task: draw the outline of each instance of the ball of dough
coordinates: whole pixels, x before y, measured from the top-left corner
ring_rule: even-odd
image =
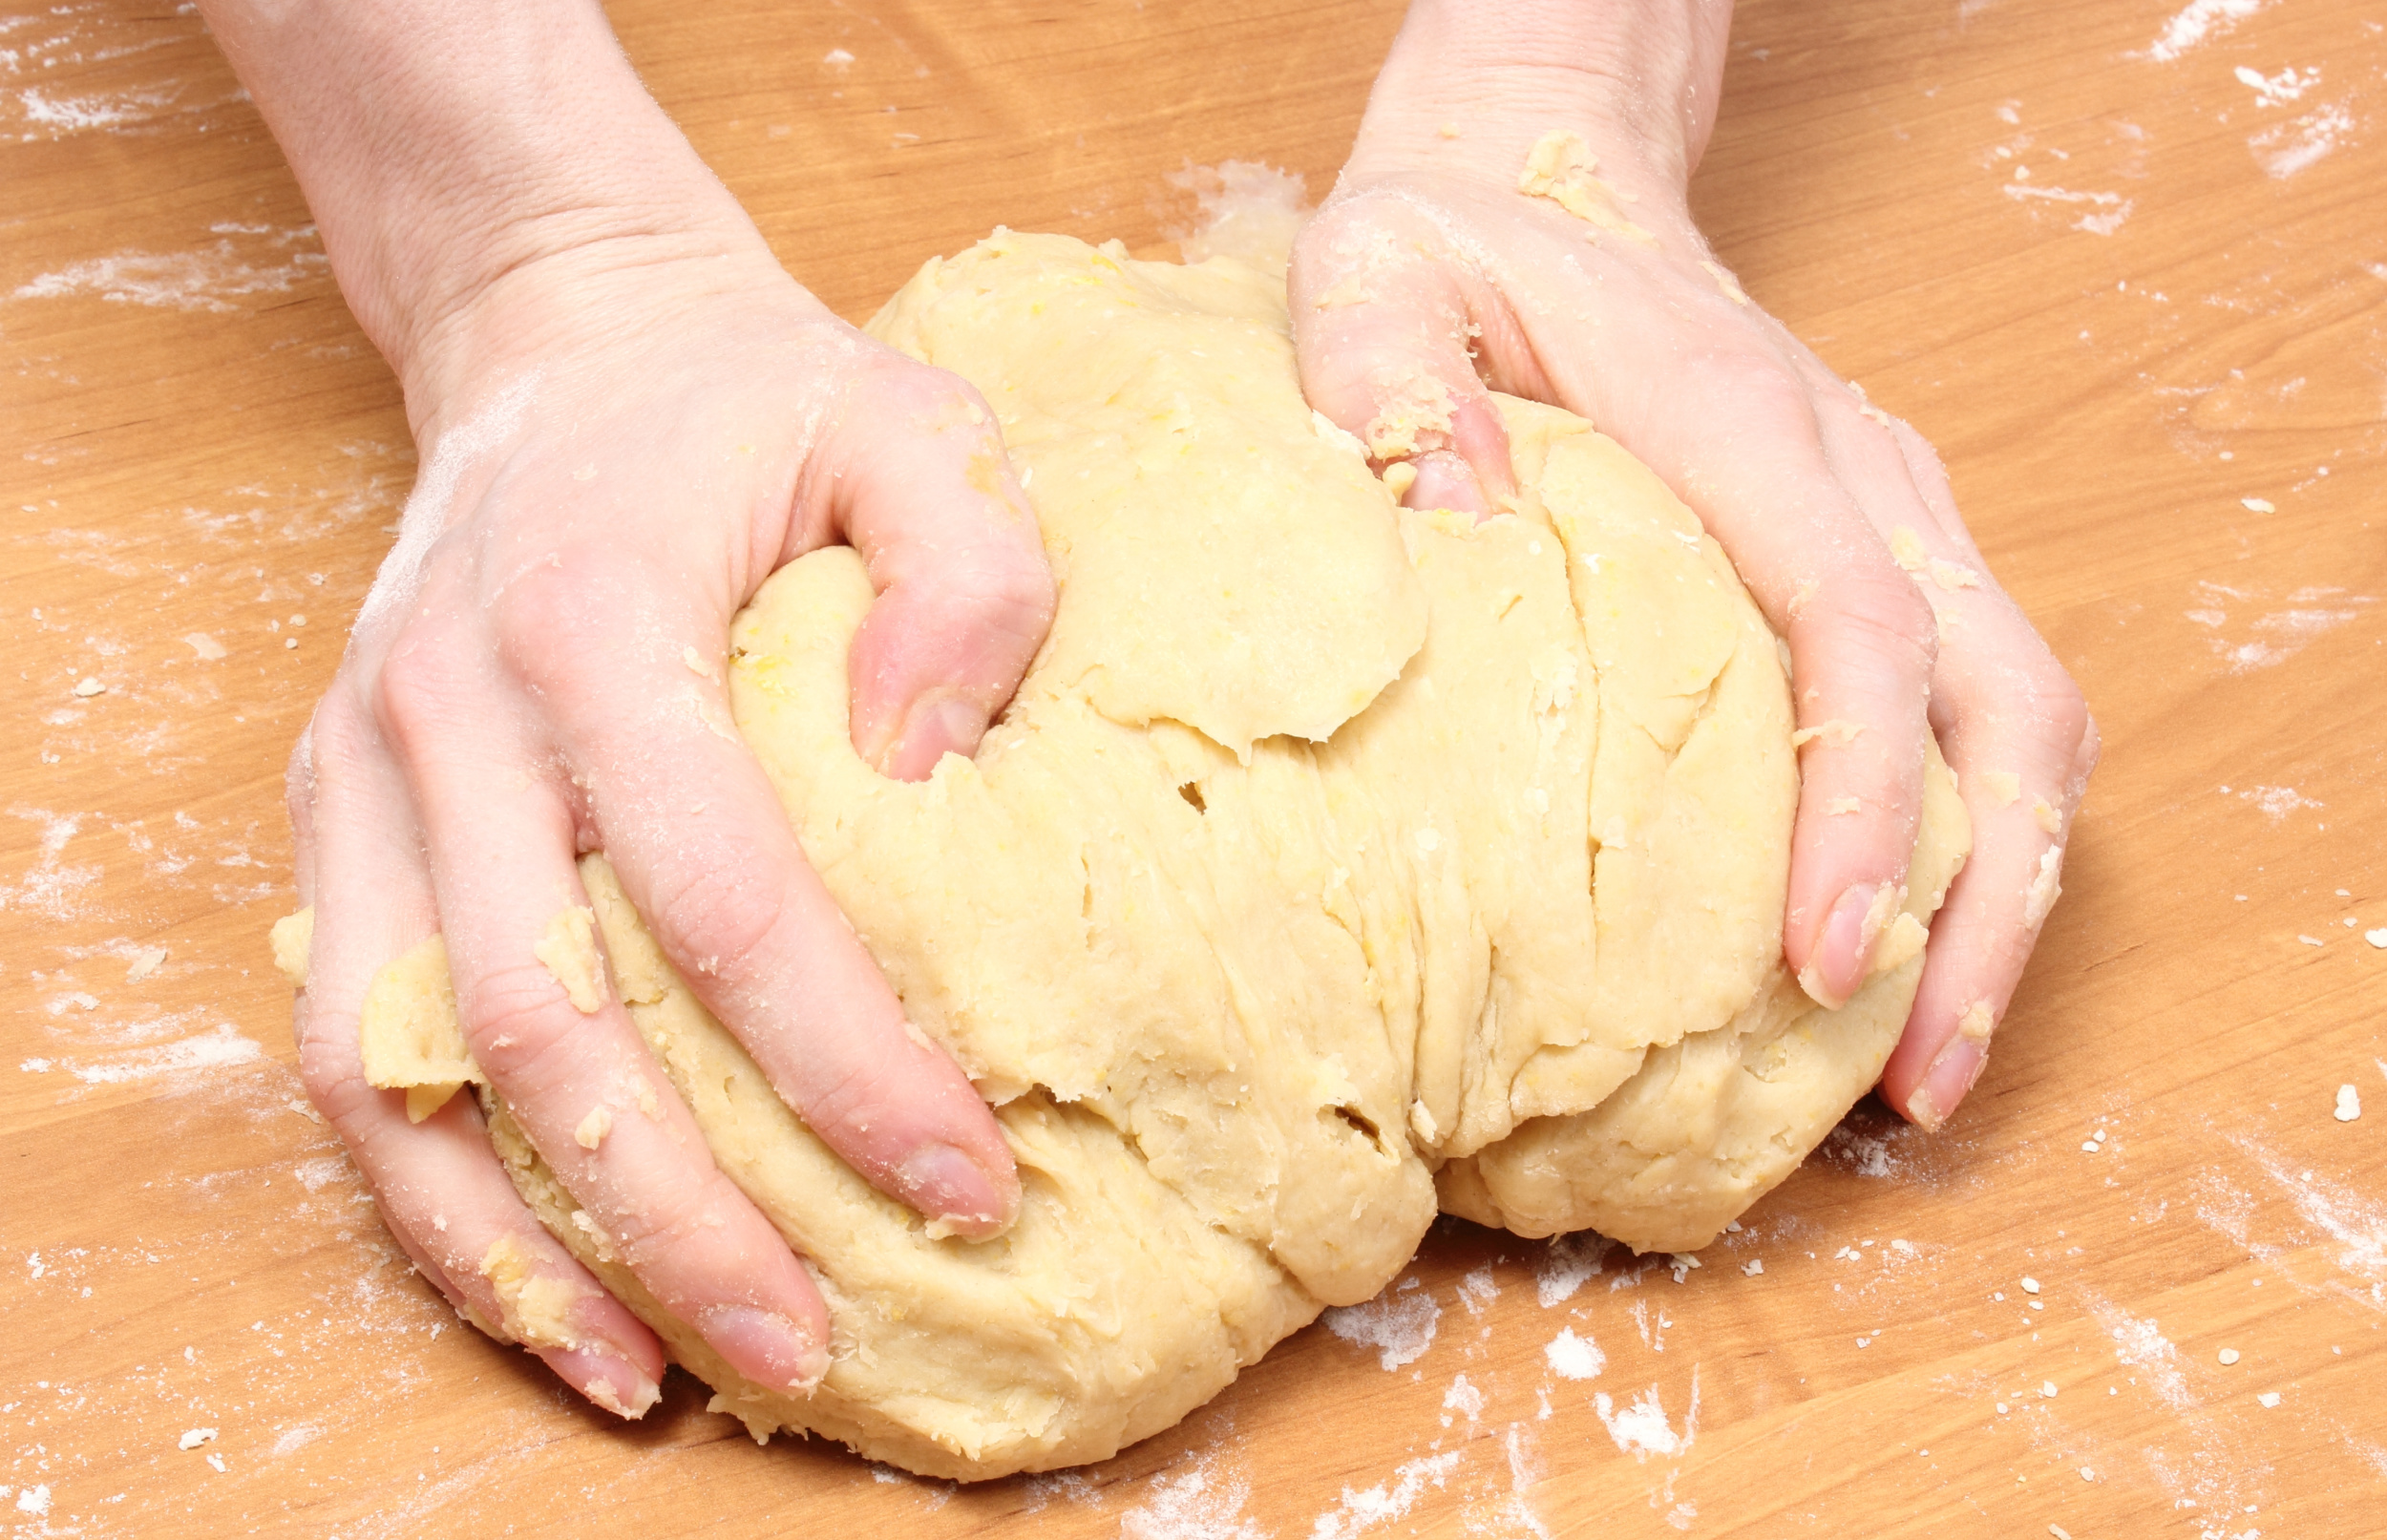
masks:
[[[749,1385],[648,1299],[484,1087],[498,1148],[542,1219],[756,1432],[809,1429],[919,1473],[970,1480],[1093,1461],[1176,1421],[1325,1306],[1367,1300],[1397,1276],[1440,1209],[1533,1235],[1591,1227],[1642,1249],[1695,1249],[1790,1171],[1876,1078],[1912,1002],[1924,930],[1966,850],[1965,818],[1934,756],[1913,878],[1872,981],[1840,1012],[1813,1007],[1779,957],[1797,771],[1785,655],[1716,543],[1655,476],[1576,417],[1505,401],[1521,496],[1492,520],[1398,508],[1353,438],[1309,410],[1299,390],[1278,274],[1228,257],[1180,267],[1059,237],[1001,233],[958,259],[931,262],[873,322],[878,337],[971,380],[993,406],[1042,525],[1061,595],[1049,643],[974,761],[950,755],[919,785],[882,779],[849,746],[847,648],[874,596],[855,553],[823,549],[776,573],[735,622],[729,685],[738,727],[776,785],[804,847],[924,1032],[947,1047],[997,1108],[1024,1181],[1019,1222],[995,1240],[941,1239],[816,1142],[658,952],[599,855],[582,864],[614,988],[729,1173],[804,1255],[832,1308],[833,1367],[810,1400]],[[459,1035],[422,1052],[424,1084],[471,1080]]]

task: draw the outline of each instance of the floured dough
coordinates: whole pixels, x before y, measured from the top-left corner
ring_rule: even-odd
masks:
[[[1934,755],[1915,868],[1875,976],[1842,1011],[1816,1008],[1783,969],[1780,934],[1798,779],[1784,654],[1716,544],[1656,477],[1579,419],[1504,401],[1522,496],[1489,522],[1397,507],[1353,437],[1316,423],[1297,386],[1280,282],[1231,257],[1182,268],[1057,237],[1003,235],[924,268],[873,323],[879,337],[972,380],[990,400],[1037,510],[1061,587],[1051,639],[974,762],[950,755],[919,785],[878,777],[849,745],[847,646],[874,594],[853,551],[819,550],[774,575],[735,622],[729,678],[738,727],[777,786],[803,846],[925,1033],[949,1048],[998,1109],[1024,1180],[1020,1221],[995,1240],[933,1239],[919,1216],[867,1186],[803,1128],[644,934],[601,855],[581,867],[617,994],[732,1177],[808,1259],[832,1309],[833,1366],[809,1401],[748,1385],[645,1295],[488,1093],[496,1146],[540,1217],[756,1431],[810,1428],[921,1473],[973,1479],[1096,1460],[1179,1419],[1322,1307],[1373,1297],[1405,1264],[1439,1208],[1533,1235],[1593,1226],[1642,1249],[1694,1249],[1790,1171],[1878,1075],[1912,1002],[1924,930],[1966,848],[1965,817]],[[372,1059],[376,1085],[453,1080],[459,1038],[415,1030],[419,1067]],[[454,1010],[443,981],[406,974],[423,1011]]]

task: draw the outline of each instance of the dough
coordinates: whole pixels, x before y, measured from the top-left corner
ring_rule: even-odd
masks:
[[[1575,417],[1505,401],[1522,496],[1489,522],[1396,508],[1356,439],[1314,415],[1299,393],[1278,278],[1233,257],[1179,267],[1058,237],[1000,234],[955,260],[930,262],[872,324],[877,336],[977,383],[998,413],[1061,581],[1051,640],[974,762],[949,755],[921,785],[881,779],[849,747],[846,651],[874,594],[853,551],[816,551],[773,576],[735,623],[729,681],[738,727],[775,783],[806,850],[924,1031],[950,1049],[999,1110],[1025,1186],[1019,1223],[996,1240],[934,1239],[919,1216],[865,1185],[808,1133],[659,953],[598,854],[581,866],[616,993],[729,1171],[807,1259],[832,1308],[833,1368],[809,1401],[741,1382],[691,1331],[661,1316],[485,1087],[496,1144],[540,1217],[756,1432],[809,1428],[924,1474],[971,1480],[1096,1460],[1179,1419],[1325,1305],[1367,1300],[1398,1274],[1440,1208],[1532,1235],[1594,1226],[1640,1249],[1695,1249],[1791,1170],[1877,1076],[1912,1002],[1923,928],[1966,851],[1965,817],[1934,756],[1913,879],[1875,976],[1843,1011],[1816,1009],[1783,970],[1779,944],[1797,777],[1785,655],[1715,543],[1655,476]],[[389,1053],[420,1044],[416,1070],[374,1059],[376,1084],[456,1083],[461,1037],[419,1025],[453,1002],[410,955],[412,1010],[385,1010]]]

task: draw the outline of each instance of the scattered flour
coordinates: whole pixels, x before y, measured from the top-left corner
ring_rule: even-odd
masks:
[[[1471,1270],[1462,1277],[1457,1287],[1457,1297],[1471,1317],[1481,1315],[1501,1293],[1490,1267],[1487,1265]],[[2382,939],[2381,945],[2387,945],[2387,939]]]
[[[1356,1345],[1378,1348],[1380,1366],[1386,1371],[1396,1370],[1423,1357],[1433,1341],[1439,1322],[1440,1307],[1430,1291],[1413,1286],[1405,1290],[1396,1284],[1366,1304],[1327,1309],[1320,1318],[1332,1334]]]
[[[2150,1318],[2135,1318],[2110,1301],[2092,1296],[2087,1299],[2090,1313],[2113,1339],[2117,1361],[2141,1374],[2148,1385],[2175,1413],[2187,1411],[2199,1404],[2190,1391],[2178,1351]]]
[[[191,1074],[253,1063],[264,1057],[261,1044],[236,1031],[230,1023],[220,1023],[214,1032],[158,1046],[130,1050],[82,1062],[59,1061],[77,1079],[90,1085],[121,1085],[171,1075]]]
[[[1446,1393],[1442,1405],[1444,1410],[1456,1412],[1466,1417],[1470,1426],[1479,1421],[1486,1403],[1484,1393],[1481,1388],[1470,1383],[1463,1373],[1456,1376]],[[1447,1426],[1450,1420],[1447,1418],[1443,1421]]]
[[[95,295],[105,300],[157,307],[231,313],[243,308],[232,301],[256,294],[287,294],[304,282],[322,277],[327,270],[327,257],[319,249],[289,252],[282,261],[260,264],[245,259],[231,239],[221,239],[211,244],[186,251],[157,253],[130,249],[73,264],[37,277],[12,290],[11,298],[22,300]],[[314,232],[309,226],[302,233],[310,240]],[[294,238],[302,232],[285,232]]]
[[[1395,1468],[1392,1483],[1358,1491],[1345,1487],[1337,1506],[1318,1517],[1311,1532],[1312,1540],[1345,1540],[1406,1516],[1428,1486],[1441,1489],[1462,1459],[1461,1450],[1404,1462]]]
[[[2269,0],[2194,0],[2172,17],[2144,55],[2157,62],[2171,62],[2207,40],[2211,35],[2232,30],[2236,23],[2260,11]]]
[[[1249,1496],[1248,1485],[1240,1480],[1219,1478],[1209,1467],[1197,1466],[1179,1475],[1156,1475],[1143,1503],[1122,1513],[1118,1532],[1122,1540],[1267,1540],[1267,1531],[1241,1514]]]
[[[1636,1395],[1630,1404],[1619,1412],[1604,1391],[1595,1397],[1595,1411],[1618,1448],[1643,1461],[1653,1454],[1671,1457],[1687,1452],[1695,1440],[1700,1402],[1699,1370],[1694,1365],[1689,1406],[1679,1432],[1674,1429],[1662,1407],[1659,1386]]]
[[[2185,619],[2207,630],[2207,647],[2226,664],[2229,673],[2241,675],[2283,663],[2327,633],[2358,618],[2376,599],[2330,586],[2307,586],[2288,594],[2285,607],[2261,613],[2240,629],[2250,634],[2234,640],[2225,633],[2233,612],[2244,601],[2263,605],[2268,596],[2256,590],[2236,588],[2203,580],[2194,585],[2194,607],[2185,612]]]
[[[1542,1308],[1550,1309],[1573,1297],[1589,1279],[1598,1273],[1609,1243],[1603,1238],[1588,1233],[1578,1234],[1553,1236],[1536,1276],[1537,1298]]]
[[[1546,1345],[1545,1358],[1552,1372],[1566,1380],[1582,1381],[1595,1378],[1605,1365],[1605,1356],[1592,1338],[1577,1336],[1572,1328],[1566,1328]]]
[[[2119,229],[2134,209],[2134,201],[2117,193],[2102,191],[2078,191],[2049,186],[2044,187],[2023,182],[2008,182],[2001,185],[2005,195],[2020,203],[2036,201],[2085,206],[2096,212],[2084,212],[2070,227],[2094,234],[2109,236]]]
[[[2348,103],[2341,101],[2321,106],[2290,121],[2267,128],[2250,137],[2248,144],[2266,173],[2277,180],[2292,178],[2334,152],[2357,127]]]

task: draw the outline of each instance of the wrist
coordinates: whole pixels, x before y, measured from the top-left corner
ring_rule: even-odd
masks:
[[[417,427],[472,382],[457,377],[539,342],[564,325],[571,295],[632,286],[610,279],[641,268],[775,267],[758,232],[641,84],[593,0],[525,0],[491,7],[475,0],[389,0],[367,6],[333,0],[203,0],[207,19],[282,145],[312,209],[335,275],[355,317],[403,382]]]
[[[1460,164],[1512,178],[1533,142],[1553,130],[1579,135],[1598,157],[1602,176],[1637,198],[1665,197],[1679,202],[1714,123],[1730,16],[1730,0],[1414,0],[1374,88],[1351,160],[1358,175]]]

